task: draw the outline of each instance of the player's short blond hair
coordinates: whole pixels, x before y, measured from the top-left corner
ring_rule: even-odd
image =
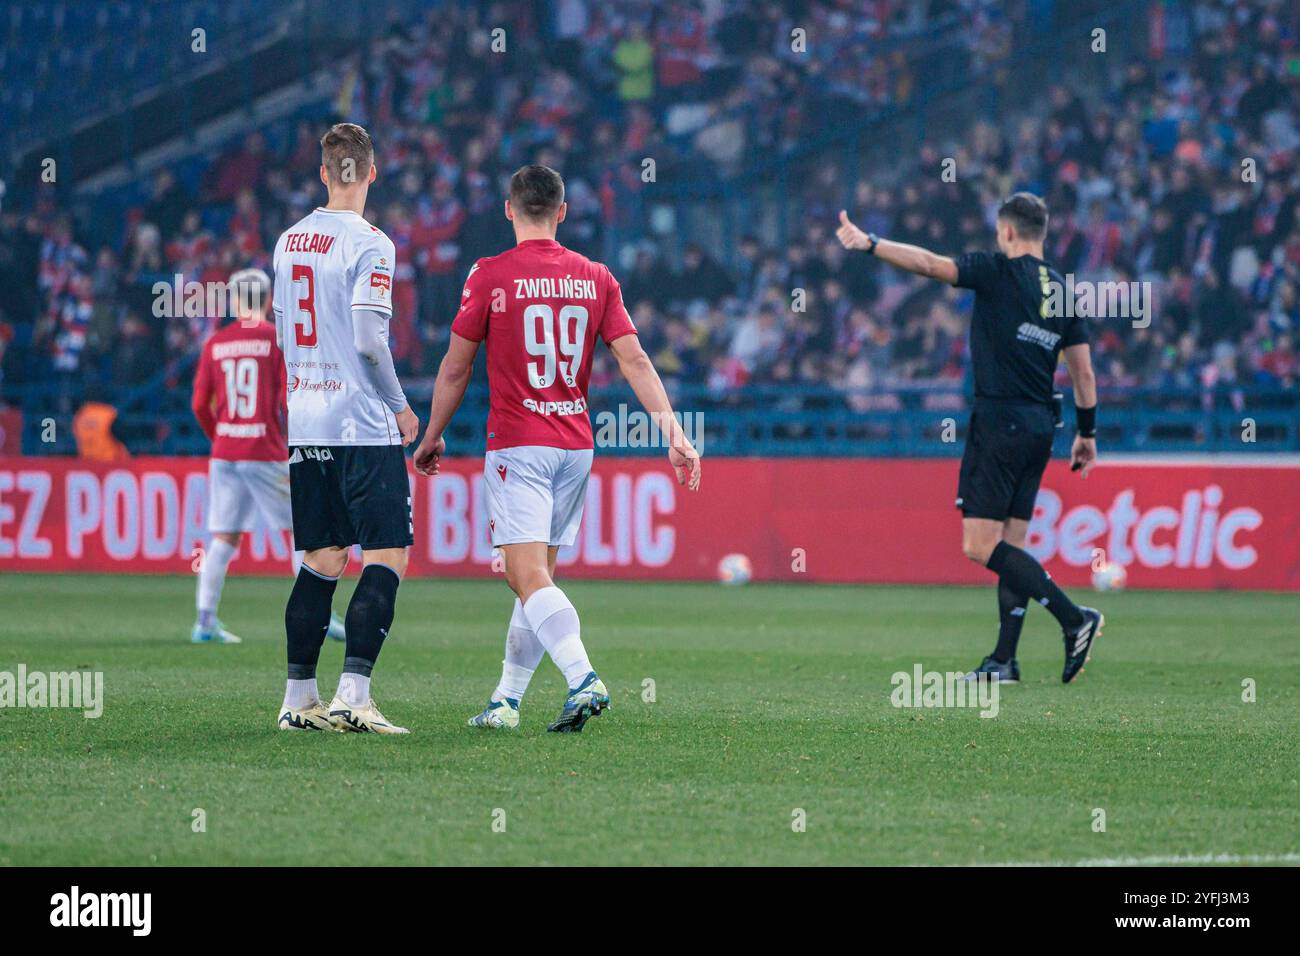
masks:
[[[350,184],[367,180],[374,157],[373,144],[370,135],[363,127],[352,123],[339,123],[331,127],[321,139],[322,161],[331,184]]]
[[[246,316],[255,313],[264,313],[269,306],[271,295],[271,281],[266,272],[258,268],[247,268],[233,273],[228,282],[229,300],[238,316]]]

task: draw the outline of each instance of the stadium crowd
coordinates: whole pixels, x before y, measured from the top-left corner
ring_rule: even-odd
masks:
[[[396,243],[394,356],[403,375],[427,375],[441,353],[465,274],[475,258],[502,250],[512,239],[500,212],[505,177],[524,161],[546,162],[565,173],[570,211],[560,239],[599,258],[612,235],[626,260],[612,262],[643,338],[666,379],[704,383],[720,398],[757,384],[811,383],[843,389],[852,408],[888,407],[896,390],[961,382],[968,294],[883,270],[840,249],[833,232],[841,205],[866,229],[950,254],[992,246],[990,215],[1000,199],[1019,187],[1045,194],[1053,216],[1047,258],[1081,280],[1151,282],[1156,295],[1154,320],[1142,330],[1125,319],[1096,322],[1094,346],[1100,383],[1201,389],[1257,384],[1294,387],[1300,367],[1295,339],[1300,323],[1299,8],[1278,1],[1202,0],[1168,10],[1165,37],[1183,36],[1117,68],[1105,89],[1053,88],[1043,101],[971,123],[958,140],[932,143],[854,182],[843,143],[795,163],[784,239],[765,229],[742,235],[731,253],[644,232],[636,214],[654,205],[656,185],[642,181],[643,157],[656,159],[658,183],[742,178],[754,157],[795,156],[800,145],[875,107],[903,107],[943,70],[1012,85],[1018,24],[990,0],[915,0],[861,4],[811,0],[798,12],[743,0],[712,4],[557,0],[546,23],[531,2],[456,5],[393,25],[344,66],[330,112],[250,131],[194,178],[163,167],[107,237],[52,191],[0,210],[0,385],[57,380],[73,402],[91,385],[121,389],[142,384],[197,349],[213,317],[154,317],[152,284],[174,277],[217,282],[249,263],[266,266],[277,234],[320,201],[318,136],[329,118],[348,118],[370,128],[380,154],[370,216]],[[930,37],[925,69],[897,43]],[[494,55],[490,30],[504,21],[510,56]],[[795,27],[807,28],[807,51],[791,49]],[[940,176],[944,158],[954,158],[955,181]],[[602,360],[595,383],[613,375]]]

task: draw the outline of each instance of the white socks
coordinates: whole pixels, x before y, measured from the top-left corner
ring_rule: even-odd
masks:
[[[520,601],[516,598],[507,633],[505,655],[501,679],[491,697],[494,702],[508,697],[517,702],[521,701],[533,674],[545,653],[545,649],[529,625]]]
[[[298,680],[292,679],[287,681],[285,696],[283,705],[284,709],[300,709],[319,700],[319,692],[317,688],[316,678]]]
[[[552,585],[535,592],[522,607],[523,612],[533,633],[562,672],[570,689],[575,689],[592,669],[580,636],[580,622],[576,611],[562,590]]]
[[[370,677],[350,672],[344,672],[341,676],[336,694],[351,706],[362,706],[368,704],[370,697]]]
[[[316,679],[287,679],[283,708],[288,709],[300,709],[312,703],[319,701],[320,697]],[[370,678],[365,676],[353,673],[343,673],[338,684],[337,695],[350,705],[359,707],[369,703]]]
[[[202,559],[197,583],[196,606],[200,624],[210,626],[214,624],[228,567],[237,549],[224,540],[214,537]]]

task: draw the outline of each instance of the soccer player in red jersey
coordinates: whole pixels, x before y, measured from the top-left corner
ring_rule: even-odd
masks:
[[[292,527],[285,427],[286,369],[273,324],[267,320],[271,290],[269,277],[261,269],[246,269],[234,274],[228,284],[236,318],[210,336],[202,348],[193,387],[192,409],[211,445],[207,524],[212,539],[200,562],[196,599],[197,617],[190,636],[194,643],[240,643],[240,639],[222,626],[216,615],[228,567],[245,532],[253,529],[259,512],[267,529],[276,531]],[[329,628],[330,636],[343,640],[343,623],[335,617]],[[301,552],[293,552],[295,574],[301,560]]]
[[[566,213],[563,182],[556,170],[531,164],[514,173],[504,214],[512,223],[518,245],[502,254],[478,260],[470,271],[452,327],[450,346],[437,375],[429,425],[413,459],[418,472],[434,475],[445,449],[443,433],[463,397],[480,342],[486,342],[490,398],[485,473],[491,543],[503,553],[507,581],[517,597],[508,630],[502,677],[485,710],[468,721],[474,727],[517,728],[520,702],[543,653],[548,653],[564,675],[570,691],[560,715],[547,730],[574,733],[609,706],[609,693],[591,666],[581,637],[578,613],[554,580],[558,548],[574,543],[581,519],[594,444],[586,403],[595,340],[604,339],[636,395],[663,432],[678,481],[696,492],[701,480],[700,457],[679,424],[655,368],[640,344],[617,283],[607,268],[561,246],[554,237]]]

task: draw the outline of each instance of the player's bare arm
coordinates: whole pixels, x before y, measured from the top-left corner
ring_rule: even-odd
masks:
[[[397,377],[387,339],[387,319],[382,313],[367,309],[352,309],[352,317],[355,348],[364,361],[370,377],[370,382],[380,398],[394,414],[404,447],[414,441],[419,429],[419,420],[410,408]]]
[[[670,463],[674,469],[679,484],[684,484],[692,491],[698,490],[701,480],[701,463],[699,454],[687,437],[673,413],[669,399],[652,361],[642,347],[635,334],[618,337],[609,346],[619,364],[622,373],[644,408],[653,418],[668,438]]]
[[[1074,440],[1071,453],[1071,470],[1080,472],[1081,477],[1086,477],[1097,460],[1095,433],[1095,416],[1097,401],[1096,381],[1090,357],[1090,346],[1085,343],[1064,348],[1063,354],[1072,382],[1077,417],[1079,421],[1079,431]]]
[[[447,353],[440,365],[434,388],[429,423],[424,436],[414,454],[414,466],[421,475],[437,475],[440,458],[445,451],[443,433],[462,401],[470,379],[479,343],[463,337],[453,332]]]
[[[894,266],[915,274],[953,284],[957,283],[958,275],[957,265],[952,258],[936,254],[919,246],[882,239],[863,231],[849,220],[846,211],[840,210],[840,225],[835,235],[846,249],[865,251]]]

